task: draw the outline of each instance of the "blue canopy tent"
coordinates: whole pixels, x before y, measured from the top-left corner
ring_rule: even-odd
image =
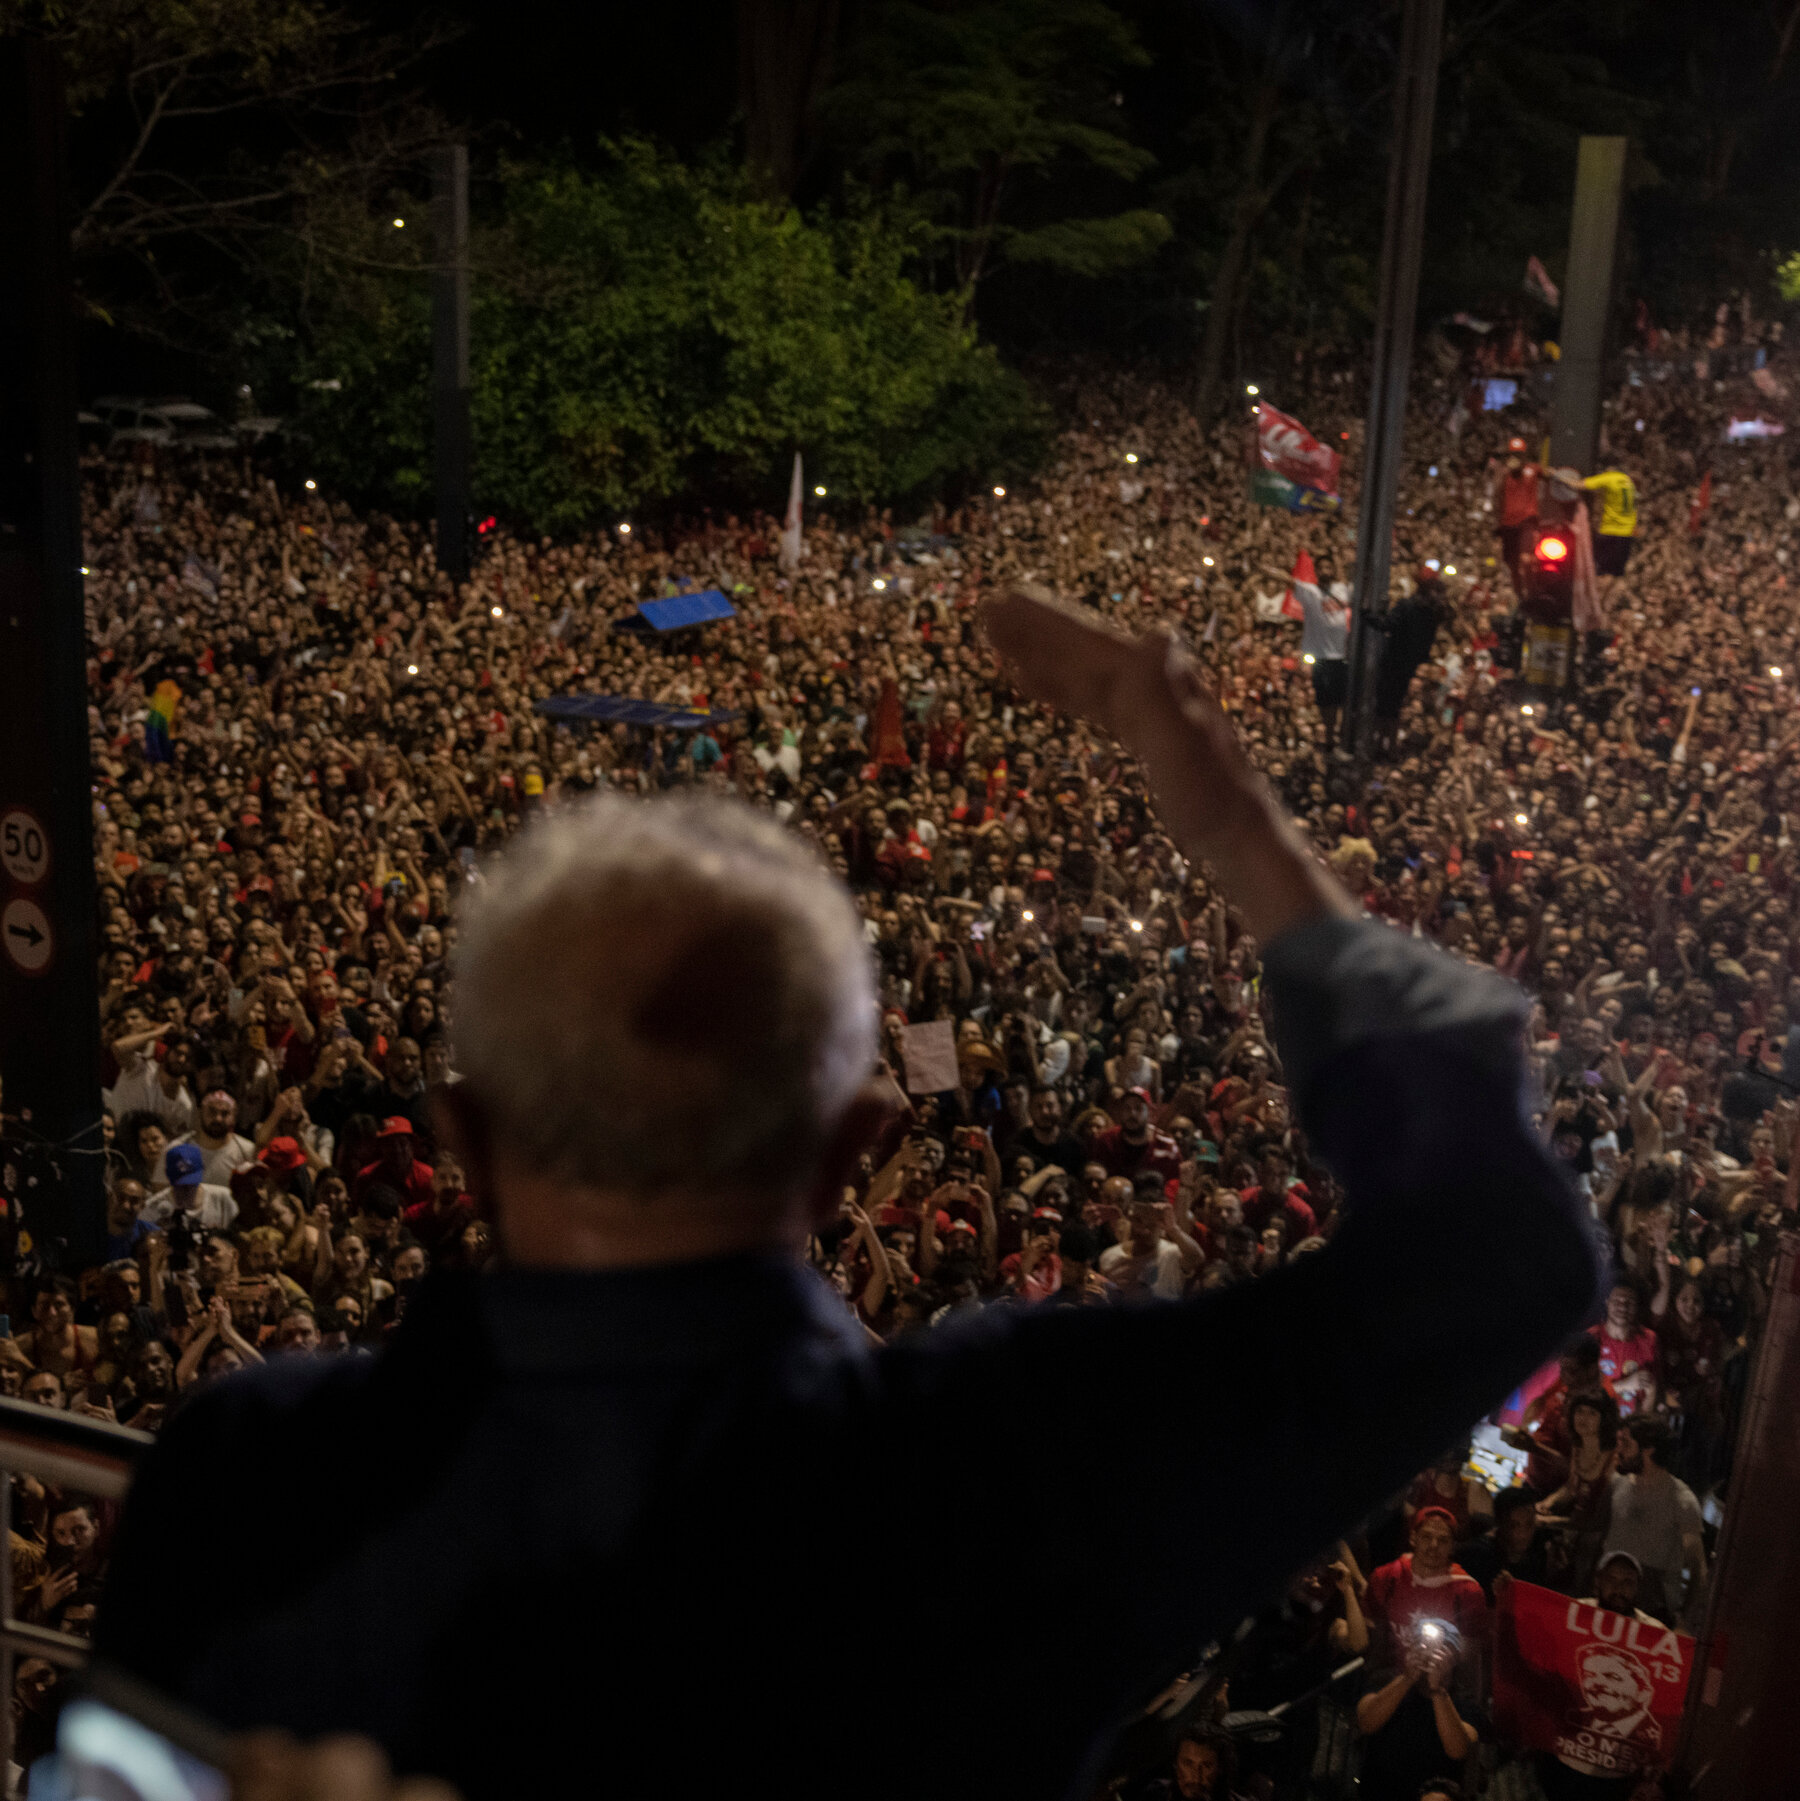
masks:
[[[716,587],[639,604],[633,615],[614,623],[614,630],[668,632],[735,616],[736,610],[723,591]]]
[[[730,709],[696,710],[619,695],[565,695],[548,697],[535,703],[534,712],[559,720],[606,724],[617,723],[682,730],[695,729],[728,721],[738,716]]]

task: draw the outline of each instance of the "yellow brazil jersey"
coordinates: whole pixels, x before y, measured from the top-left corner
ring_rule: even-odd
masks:
[[[1620,470],[1610,470],[1585,478],[1583,487],[1600,492],[1601,500],[1597,529],[1603,536],[1631,536],[1635,534],[1637,521],[1637,506],[1635,488],[1630,478]]]

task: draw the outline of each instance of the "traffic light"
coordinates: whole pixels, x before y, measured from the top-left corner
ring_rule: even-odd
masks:
[[[1568,528],[1546,523],[1537,527],[1533,541],[1522,560],[1521,610],[1528,619],[1543,623],[1566,623],[1573,615],[1574,543]]]

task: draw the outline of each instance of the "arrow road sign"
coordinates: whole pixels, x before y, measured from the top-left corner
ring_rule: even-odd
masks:
[[[17,897],[7,903],[0,917],[0,943],[10,961],[25,974],[39,974],[48,966],[54,953],[54,938],[48,918],[36,903],[23,897]]]

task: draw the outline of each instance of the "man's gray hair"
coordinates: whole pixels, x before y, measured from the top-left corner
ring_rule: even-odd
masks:
[[[646,1194],[680,1187],[785,1191],[812,1177],[827,1139],[873,1064],[877,1014],[871,957],[855,905],[806,844],[742,803],[713,799],[635,801],[606,796],[550,815],[523,834],[471,895],[457,948],[454,1034],[458,1063],[500,1143],[532,1168],[573,1183]]]

